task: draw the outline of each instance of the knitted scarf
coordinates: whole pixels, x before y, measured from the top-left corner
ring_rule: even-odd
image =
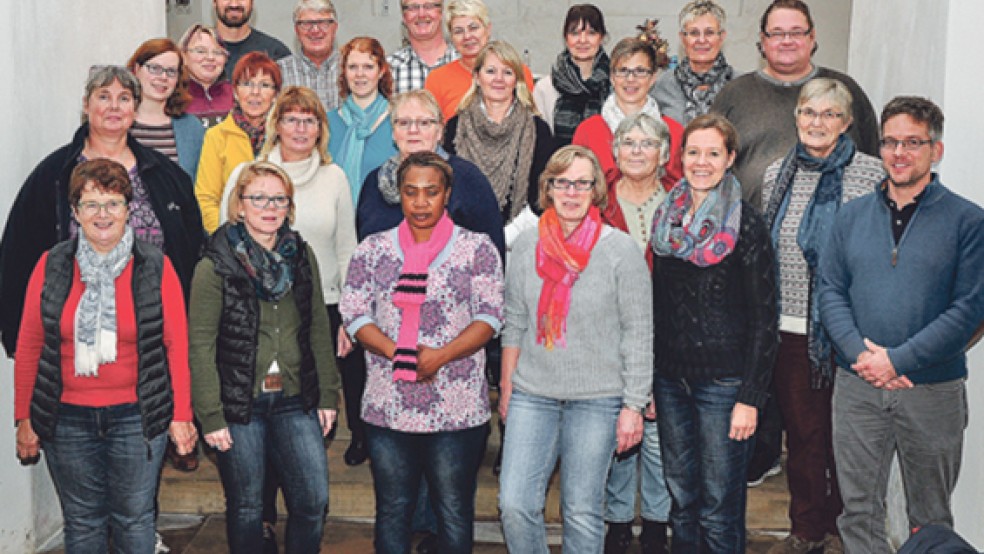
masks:
[[[665,256],[669,255],[689,262],[700,267],[707,267],[719,263],[733,251],[739,237],[741,214],[741,188],[739,182],[729,171],[715,188],[711,190],[690,221],[686,223],[685,218],[693,203],[692,189],[685,177],[673,188],[654,216],[652,239],[652,247],[656,255]]]
[[[238,103],[232,109],[231,114],[235,123],[241,129],[248,135],[253,153],[254,157],[258,156],[265,139],[265,128],[266,122],[265,118],[258,127],[249,122]]]
[[[534,119],[530,110],[518,102],[514,102],[512,108],[501,123],[495,123],[488,118],[480,102],[473,102],[469,107],[458,114],[457,134],[454,139],[455,148],[458,155],[475,163],[490,181],[505,223],[511,222],[526,206],[527,193],[536,137]]]
[[[700,115],[708,113],[713,100],[727,82],[733,78],[734,70],[727,62],[723,54],[719,52],[712,67],[706,73],[697,73],[693,70],[687,57],[676,67],[674,75],[681,87],[686,98],[685,114],[687,122]]]
[[[618,125],[627,116],[618,105],[614,92],[608,98],[602,107],[601,114],[614,137]],[[658,105],[652,96],[646,96],[646,103],[640,111],[649,115],[658,120],[662,118]]]
[[[402,154],[398,152],[380,166],[378,173],[378,188],[384,200],[387,204],[394,205],[400,204],[400,198],[397,180],[397,171],[403,159]],[[450,155],[441,145],[437,145],[434,151],[446,161],[449,161]]]
[[[109,253],[101,254],[95,251],[83,232],[79,232],[76,256],[84,289],[75,313],[74,328],[74,355],[76,376],[97,377],[99,364],[115,362],[117,354],[117,325],[115,280],[123,271],[130,261],[134,240],[133,230],[127,225],[121,239]]]
[[[268,250],[253,239],[246,229],[243,222],[226,225],[226,237],[235,256],[251,281],[260,300],[276,302],[281,300],[292,288],[294,276],[294,269],[298,247],[298,235],[285,223],[278,231],[277,237],[273,250]]]
[[[600,112],[602,105],[611,92],[610,71],[610,58],[601,48],[596,55],[591,74],[587,80],[582,79],[580,70],[567,49],[560,53],[551,69],[551,83],[559,95],[554,107],[553,120],[553,132],[558,145],[570,144],[577,126],[584,120]]]
[[[355,102],[352,95],[348,96],[338,111],[339,116],[347,126],[341,141],[334,161],[339,164],[348,179],[353,197],[353,205],[357,205],[358,197],[363,183],[362,174],[362,167],[366,141],[376,129],[381,119],[389,111],[389,102],[380,94],[378,94],[371,104],[364,110]]]
[[[433,230],[429,240],[422,242],[415,241],[406,219],[399,224],[398,231],[399,245],[405,257],[392,299],[394,305],[401,310],[401,320],[393,363],[393,380],[417,381],[418,340],[420,324],[420,309],[426,298],[429,266],[445,247],[453,234],[454,225],[445,211]]]
[[[586,216],[566,240],[555,209],[551,207],[541,215],[538,226],[539,238],[536,249],[536,271],[543,281],[537,309],[537,344],[543,344],[547,350],[552,350],[555,344],[566,347],[566,321],[570,306],[571,290],[581,273],[586,269],[593,249],[598,240],[603,226],[598,208],[591,205]]]
[[[809,268],[808,324],[807,329],[808,355],[811,367],[811,386],[816,389],[829,387],[833,381],[832,341],[821,324],[818,287],[821,277],[819,259],[831,235],[834,219],[842,203],[844,170],[852,161],[857,147],[849,136],[841,134],[831,154],[825,158],[817,158],[810,155],[800,141],[782,161],[775,188],[766,205],[766,220],[770,223],[772,241],[778,252],[779,233],[790,203],[791,190],[798,169],[821,173],[821,177],[803,213],[797,235],[797,241]]]

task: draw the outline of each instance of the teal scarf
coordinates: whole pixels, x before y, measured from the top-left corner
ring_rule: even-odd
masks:
[[[334,161],[342,168],[348,180],[353,197],[353,205],[357,205],[359,195],[364,179],[362,172],[363,159],[366,141],[373,133],[381,116],[386,113],[389,105],[387,99],[381,95],[377,95],[374,101],[364,110],[354,102],[353,96],[349,95],[338,110],[339,116],[347,126],[345,133]]]

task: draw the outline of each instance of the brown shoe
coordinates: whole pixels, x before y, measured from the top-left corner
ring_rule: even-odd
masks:
[[[813,550],[822,546],[824,541],[808,541],[794,535],[790,534],[786,538],[772,546],[766,554],[807,554]]]
[[[823,550],[823,554],[844,554],[844,547],[841,538],[837,535],[831,534],[827,534],[822,541]]]

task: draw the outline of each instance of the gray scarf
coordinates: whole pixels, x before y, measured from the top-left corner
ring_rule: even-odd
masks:
[[[75,348],[75,376],[98,377],[99,364],[116,362],[117,352],[117,325],[115,280],[123,271],[130,261],[134,240],[132,228],[127,224],[121,241],[108,253],[103,255],[96,252],[86,238],[84,233],[79,233],[76,257],[80,270],[80,278],[85,288],[76,311],[74,326]]]

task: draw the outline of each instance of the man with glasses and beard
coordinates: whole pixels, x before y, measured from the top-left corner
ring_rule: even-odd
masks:
[[[252,27],[248,24],[253,12],[253,0],[213,0],[216,19],[216,29],[224,47],[229,53],[225,65],[224,75],[231,76],[233,69],[241,56],[253,51],[263,51],[274,60],[278,60],[292,54],[283,42]]]

